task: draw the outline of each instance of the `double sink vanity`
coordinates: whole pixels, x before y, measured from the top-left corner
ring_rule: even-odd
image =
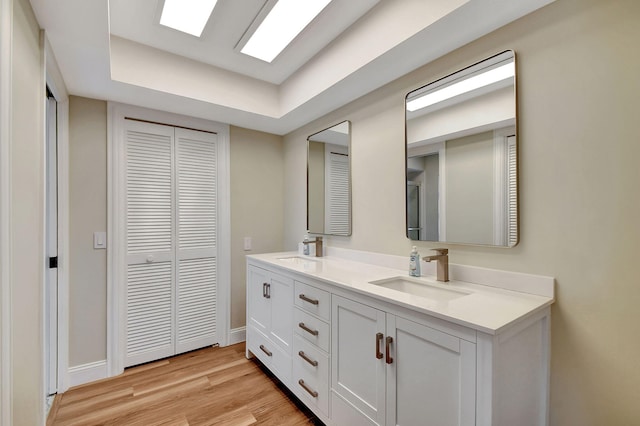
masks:
[[[547,425],[549,366],[549,308],[554,300],[552,278],[455,265],[451,265],[451,282],[439,283],[433,276],[411,277],[401,268],[405,258],[328,247],[329,257],[310,257],[291,252],[247,256],[247,357],[255,356],[327,425]],[[424,264],[427,273],[436,269]]]
[[[450,264],[445,249],[421,262],[422,277],[408,277],[409,258],[322,246],[321,238],[314,243],[320,257],[310,257],[291,252],[247,256],[247,357],[255,356],[327,425],[541,426],[548,424],[550,306],[554,301],[554,278]],[[408,93],[405,103],[406,188],[406,235],[411,240],[508,248],[519,242],[517,107],[515,52],[504,51]],[[307,228],[315,235],[351,236],[351,122],[344,121],[307,138]]]

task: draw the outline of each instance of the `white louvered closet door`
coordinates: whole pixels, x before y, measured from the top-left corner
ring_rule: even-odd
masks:
[[[216,280],[217,239],[216,230],[217,204],[216,135],[183,129],[176,129],[177,179],[178,196],[177,200],[177,329],[176,350],[180,353],[216,343],[216,315],[217,297]]]
[[[350,185],[349,156],[344,154],[331,152],[328,156],[328,162],[327,211],[325,217],[327,222],[325,228],[328,234],[345,235],[350,235],[350,204],[349,199]]]
[[[173,355],[175,351],[174,340],[174,264],[175,254],[173,248],[173,161],[174,129],[171,127],[126,120],[125,135],[126,174],[125,178],[127,276],[126,299],[126,352],[125,365],[129,366]]]
[[[125,119],[126,210],[127,285],[126,298],[126,348],[125,367],[158,359],[216,343],[217,282],[216,278],[217,158],[217,135]]]

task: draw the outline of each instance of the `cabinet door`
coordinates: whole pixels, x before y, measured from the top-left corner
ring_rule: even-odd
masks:
[[[251,266],[249,269],[248,284],[248,305],[247,309],[249,321],[248,325],[254,327],[267,336],[271,326],[271,315],[270,304],[267,291],[267,286],[270,282],[269,273],[262,269]]]
[[[425,424],[425,419],[432,419],[440,426],[450,426],[475,425],[475,393],[476,357],[475,344],[420,324],[392,315],[387,315],[387,333],[394,339],[391,348],[392,363],[387,365],[387,425],[410,425]]]
[[[332,299],[332,378],[331,382],[332,392],[348,404],[343,404],[344,410],[333,410],[333,421],[337,424],[352,424],[353,419],[363,414],[374,424],[384,424],[385,416],[385,361],[382,355],[384,348],[381,341],[376,336],[385,333],[385,313],[365,305],[334,295]]]
[[[291,353],[293,334],[293,305],[294,283],[292,279],[279,276],[280,275],[271,274],[267,290],[268,301],[270,302],[270,321],[269,336],[271,340],[282,348],[287,354]]]

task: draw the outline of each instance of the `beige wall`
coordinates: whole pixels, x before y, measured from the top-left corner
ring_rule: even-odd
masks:
[[[11,142],[10,222],[12,333],[12,368],[13,384],[12,395],[13,425],[20,426],[43,424],[43,407],[45,392],[43,385],[43,277],[45,261],[44,252],[44,108],[45,97],[43,51],[40,41],[39,27],[27,0],[15,0],[13,4],[11,106]]]
[[[244,326],[246,322],[246,268],[245,255],[279,251],[283,250],[283,207],[284,203],[283,160],[283,137],[232,126],[230,130],[231,194],[231,329]],[[243,251],[243,237],[252,237],[252,251]]]
[[[514,49],[517,55],[520,159],[521,243],[512,249],[449,245],[452,262],[553,276],[557,282],[557,302],[552,308],[551,424],[555,426],[624,425],[637,424],[640,418],[640,371],[638,367],[640,310],[640,288],[635,268],[640,250],[640,199],[638,195],[640,146],[640,129],[637,118],[640,95],[640,51],[637,46],[640,35],[640,3],[636,0],[560,0],[464,47],[285,137],[285,224],[285,248],[294,249],[304,230],[305,206],[304,177],[306,137],[336,121],[352,119],[353,235],[349,238],[328,237],[328,245],[408,256],[412,243],[405,238],[404,183],[404,95],[412,89],[503,50]],[[418,242],[420,252],[426,254],[435,243]]]
[[[494,190],[494,159],[493,132],[484,132],[460,138],[446,141],[445,169],[446,181],[445,199],[446,203],[446,241],[493,245],[494,238],[493,230]]]
[[[308,210],[314,214],[308,215],[308,227],[311,232],[319,232],[325,230],[325,144],[321,142],[308,141],[308,185],[309,189],[308,194]]]
[[[107,102],[72,96],[69,102],[69,215],[70,221],[69,244],[69,366],[75,366],[106,359],[106,296],[106,267],[107,263],[106,250],[93,248],[93,232],[107,231]]]

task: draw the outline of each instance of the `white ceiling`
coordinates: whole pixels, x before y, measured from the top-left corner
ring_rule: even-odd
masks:
[[[219,0],[201,39],[160,26],[158,22],[162,0],[31,0],[38,21],[45,30],[69,92],[76,95],[125,103],[203,118],[278,134],[285,134],[421,66],[554,0],[334,0],[279,57],[269,64],[242,54],[236,49],[237,43],[267,0]]]

